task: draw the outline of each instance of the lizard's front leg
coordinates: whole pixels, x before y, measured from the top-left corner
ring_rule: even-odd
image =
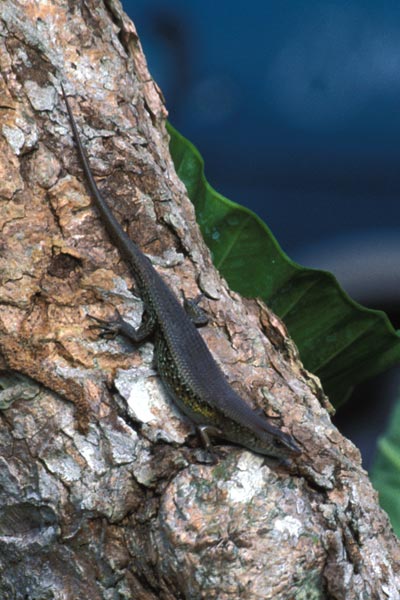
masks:
[[[116,309],[114,318],[110,320],[105,320],[89,315],[91,319],[92,319],[98,323],[91,328],[101,328],[101,336],[115,337],[117,335],[121,335],[135,343],[140,343],[150,336],[154,332],[155,324],[155,318],[145,312],[143,316],[142,321],[139,327],[135,328],[123,319],[122,315]]]

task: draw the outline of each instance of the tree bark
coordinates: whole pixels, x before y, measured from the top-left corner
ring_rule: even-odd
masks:
[[[281,322],[262,303],[243,299],[229,290],[212,266],[184,188],[176,176],[169,153],[162,95],[148,72],[136,31],[117,0],[26,2],[3,0],[1,7],[0,202],[1,245],[0,338],[2,378],[0,448],[0,598],[5,599],[204,599],[395,599],[400,597],[400,548],[361,464],[358,450],[336,430],[320,400],[324,395],[317,380],[305,372]],[[60,91],[60,81],[65,86],[95,174],[116,215],[178,295],[193,297],[204,291],[211,324],[201,333],[233,386],[295,437],[303,452],[291,467],[269,467],[259,456],[238,447],[222,445],[217,466],[204,463],[191,427],[168,399],[152,366],[152,343],[133,348],[121,339],[99,339],[89,315],[107,318],[117,309],[137,325],[143,304],[129,289],[134,283],[128,269],[108,239],[86,189]]]

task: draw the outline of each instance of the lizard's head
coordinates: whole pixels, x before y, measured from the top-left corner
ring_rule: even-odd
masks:
[[[293,458],[302,452],[295,442],[291,435],[285,433],[281,430],[265,421],[260,426],[255,429],[256,434],[253,439],[253,450],[259,453],[275,459],[283,460]]]
[[[278,435],[273,436],[272,441],[272,455],[281,458],[285,458],[297,456],[301,453],[300,449],[296,444],[291,436],[285,433],[278,429]]]
[[[246,447],[255,452],[280,461],[287,460],[299,455],[301,451],[295,442],[293,437],[270,423],[264,415],[252,409],[240,398],[232,391],[228,402],[224,402],[225,417],[219,426],[223,438]]]

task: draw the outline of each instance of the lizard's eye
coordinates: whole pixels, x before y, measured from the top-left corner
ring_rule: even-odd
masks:
[[[274,443],[275,446],[280,449],[285,448],[286,446],[279,438],[275,438]]]

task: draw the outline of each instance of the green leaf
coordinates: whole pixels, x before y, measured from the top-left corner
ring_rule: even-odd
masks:
[[[189,196],[195,207],[197,219],[216,266],[232,288],[246,297],[260,297],[283,319],[300,352],[302,360],[306,368],[320,377],[324,388],[334,405],[338,406],[346,397],[354,385],[389,368],[400,360],[400,338],[383,312],[367,309],[351,300],[340,287],[332,275],[322,271],[306,269],[296,264],[287,257],[266,225],[251,211],[227,199],[214,190],[205,179],[203,160],[195,147],[168,124],[170,136],[170,149],[178,175],[186,186]]]
[[[396,534],[400,537],[400,433],[400,401],[398,400],[390,420],[390,424],[386,433],[378,441],[378,450],[370,474],[372,483],[379,492],[379,496],[380,504],[388,514],[390,518],[392,526]]]

